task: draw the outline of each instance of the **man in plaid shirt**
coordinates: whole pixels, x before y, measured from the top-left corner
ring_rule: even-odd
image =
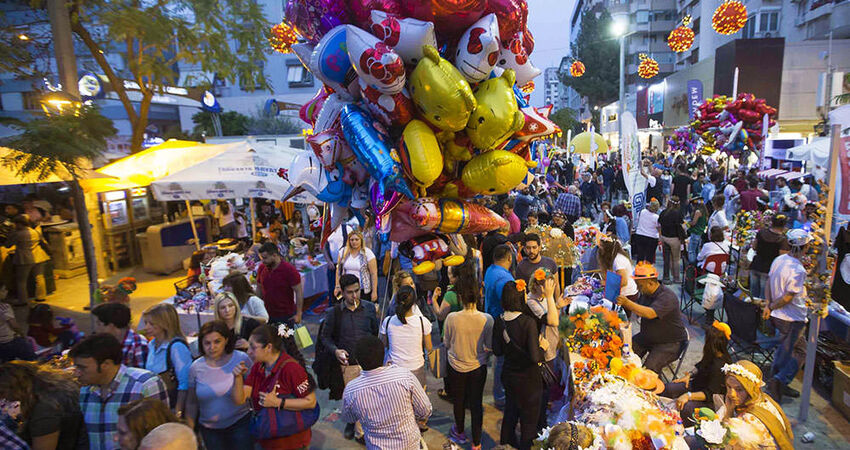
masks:
[[[100,333],[88,337],[72,348],[69,354],[74,363],[75,373],[82,387],[80,393],[80,404],[89,437],[90,449],[105,450],[113,450],[119,448],[116,440],[118,417],[118,409],[123,405],[133,401],[149,397],[159,399],[168,405],[168,396],[165,386],[158,375],[146,370],[123,365],[122,344],[112,334]]]
[[[574,185],[570,185],[567,193],[561,193],[557,198],[555,202],[555,208],[564,213],[570,223],[574,222],[581,214],[581,201],[578,195],[577,196],[578,190]]]
[[[123,343],[123,365],[130,367],[144,368],[148,353],[148,343],[146,338],[134,332],[129,326],[131,318],[131,311],[127,305],[119,303],[104,303],[95,307],[91,312],[95,317],[94,333],[107,333],[113,335],[118,341]]]

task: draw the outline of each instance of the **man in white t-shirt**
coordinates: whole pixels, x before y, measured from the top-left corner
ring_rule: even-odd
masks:
[[[780,340],[771,369],[767,392],[779,403],[783,394],[794,398],[800,393],[791,389],[787,386],[796,376],[800,364],[794,356],[794,349],[807,323],[807,309],[806,305],[807,293],[805,285],[806,271],[800,259],[805,253],[812,238],[809,232],[801,229],[792,229],[786,234],[792,251],[778,256],[771,265],[765,294],[768,301],[763,313],[763,318],[768,318],[775,327]]]

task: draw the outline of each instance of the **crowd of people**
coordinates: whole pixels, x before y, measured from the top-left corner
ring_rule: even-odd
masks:
[[[455,445],[481,449],[486,379],[492,377],[492,405],[503,412],[498,444],[524,449],[560,414],[556,406],[574,389],[564,371],[570,362],[558,329],[571,300],[565,289],[582,271],[561,267],[543,252],[543,239],[527,228],[547,223],[575,239],[574,222],[586,217],[601,230],[581,269],[598,274],[603,284],[615,272],[621,285],[616,303],[638,327],[632,350],[655,373],[676,361],[695,337],[680,308],[679,287],[689,272],[724,274],[728,265],[733,212],[769,209],[769,191],[779,192],[780,210],[755,236],[749,284],[752,296],[765,299],[764,318],[773,324],[781,341],[768,373],[749,361],[733,362],[729,352],[730,326],[714,320],[713,311],[705,311],[703,357],[685,375],[666,384],[662,396],[674,399],[684,421],[690,424],[695,410],[721,399],[720,418],[751,430],[765,448],[789,448],[794,435],[780,405],[782,395],[797,395],[788,385],[801,365],[795,347],[805,326],[806,272],[800,260],[812,238],[805,224],[814,218],[807,205],[818,188],[815,184],[767,185],[752,172],[731,172],[706,156],[650,154],[641,170],[647,181],[647,207],[633,215],[619,164],[600,160],[595,168],[574,159],[556,157],[544,177],[488,205],[507,219],[508,227],[479,236],[449,236],[453,253],[464,256],[462,264],[446,267],[437,260],[431,273],[413,273],[411,261],[394,246],[381,248],[368,219],[361,227],[342,226],[326,246],[331,292],[315,340],[315,362],[309,366],[294,336],[306,313],[299,272],[287,261],[287,247],[276,233],[292,237],[304,232],[302,219],[269,221],[269,238],[252,246],[260,261],[255,288],[243,273],[230,274],[214,302],[215,319],[202,325],[195,340],[184,335],[175,307],[162,303],[143,311],[141,333],[133,329],[129,305],[108,302],[94,307],[95,333],[68,347],[71,370],[53,367],[22,351],[27,343],[7,304],[0,304],[0,411],[0,447],[11,449],[191,449],[309,448],[318,414],[317,390],[328,389],[330,400],[341,400],[339,418],[345,422],[343,437],[377,449],[422,449],[433,406],[425,390],[438,371],[443,384],[437,396],[452,405],[454,421],[448,436]],[[222,236],[235,234],[239,218],[225,201],[215,209]],[[30,223],[16,223],[15,235],[31,235]],[[379,289],[383,276],[391,280],[392,290],[383,297]],[[205,261],[201,252],[194,256],[190,274]],[[433,367],[443,355],[447,367]]]

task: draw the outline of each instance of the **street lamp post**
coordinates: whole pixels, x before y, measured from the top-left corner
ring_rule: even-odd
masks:
[[[623,126],[622,117],[625,110],[625,38],[633,33],[628,33],[628,19],[626,14],[617,14],[612,23],[610,32],[619,40],[619,88],[618,111],[618,151],[622,151],[624,145],[623,134]]]

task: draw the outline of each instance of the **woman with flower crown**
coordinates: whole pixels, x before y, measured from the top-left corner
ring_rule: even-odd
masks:
[[[302,411],[315,408],[317,401],[315,393],[316,383],[313,377],[306,370],[305,361],[294,340],[294,330],[283,324],[278,325],[264,324],[254,329],[250,336],[248,352],[254,363],[250,370],[243,361],[233,369],[234,386],[232,390],[232,399],[238,406],[250,399],[252,409],[257,412],[267,408],[295,411]],[[307,429],[287,436],[256,440],[262,449],[295,449],[308,448],[311,440],[311,430]]]
[[[789,450],[793,449],[793,434],[790,423],[779,405],[761,390],[764,385],[761,369],[750,361],[742,360],[732,364],[727,364],[721,369],[726,376],[726,387],[725,404],[718,411],[718,416],[729,431],[732,437],[725,449],[772,449]]]

